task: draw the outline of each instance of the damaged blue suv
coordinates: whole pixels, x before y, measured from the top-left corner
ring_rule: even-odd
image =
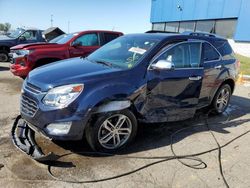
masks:
[[[30,129],[41,133],[49,139],[62,140],[80,140],[84,135],[93,150],[111,152],[119,149],[130,143],[136,137],[138,122],[154,123],[176,121],[192,118],[197,110],[206,107],[213,108],[216,113],[223,113],[226,109],[235,86],[235,82],[238,72],[238,63],[227,40],[210,34],[200,33],[167,34],[159,33],[146,33],[126,35],[116,39],[97,50],[86,58],[75,58],[56,62],[33,70],[26,79],[23,85],[21,100],[21,116],[27,124]]]

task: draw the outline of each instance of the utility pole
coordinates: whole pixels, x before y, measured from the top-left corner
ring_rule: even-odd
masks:
[[[51,21],[50,19],[51,23],[51,27],[53,27],[53,14],[51,14]]]
[[[70,31],[70,21],[68,21],[68,34]]]

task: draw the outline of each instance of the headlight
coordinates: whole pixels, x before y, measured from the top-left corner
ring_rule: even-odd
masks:
[[[54,107],[58,107],[62,108],[67,106],[72,102],[80,95],[84,88],[84,85],[82,84],[70,84],[72,85],[68,85],[52,88],[54,89],[49,90],[49,91],[43,99],[43,103],[49,106]]]
[[[26,55],[30,54],[35,50],[18,50],[17,53],[19,55]]]

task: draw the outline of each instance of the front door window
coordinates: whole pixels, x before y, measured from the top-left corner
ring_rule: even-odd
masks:
[[[98,35],[94,33],[90,33],[92,34],[86,34],[81,36],[75,40],[75,43],[79,43],[81,47],[82,46],[99,46],[99,44]]]
[[[201,54],[201,43],[199,42],[192,42],[188,43],[184,43],[178,44],[170,49],[168,50],[159,57],[158,60],[166,60],[172,62],[175,68],[192,68],[198,67],[200,66]]]

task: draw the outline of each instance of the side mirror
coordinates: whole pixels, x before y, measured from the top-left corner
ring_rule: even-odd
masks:
[[[72,41],[72,46],[75,47],[82,46],[82,42],[80,41],[74,41],[73,43]]]
[[[173,70],[174,68],[174,64],[172,62],[165,60],[160,60],[154,64],[151,65],[152,70],[153,69],[160,70]]]
[[[26,38],[24,36],[20,36],[19,39],[19,41],[26,41]]]

